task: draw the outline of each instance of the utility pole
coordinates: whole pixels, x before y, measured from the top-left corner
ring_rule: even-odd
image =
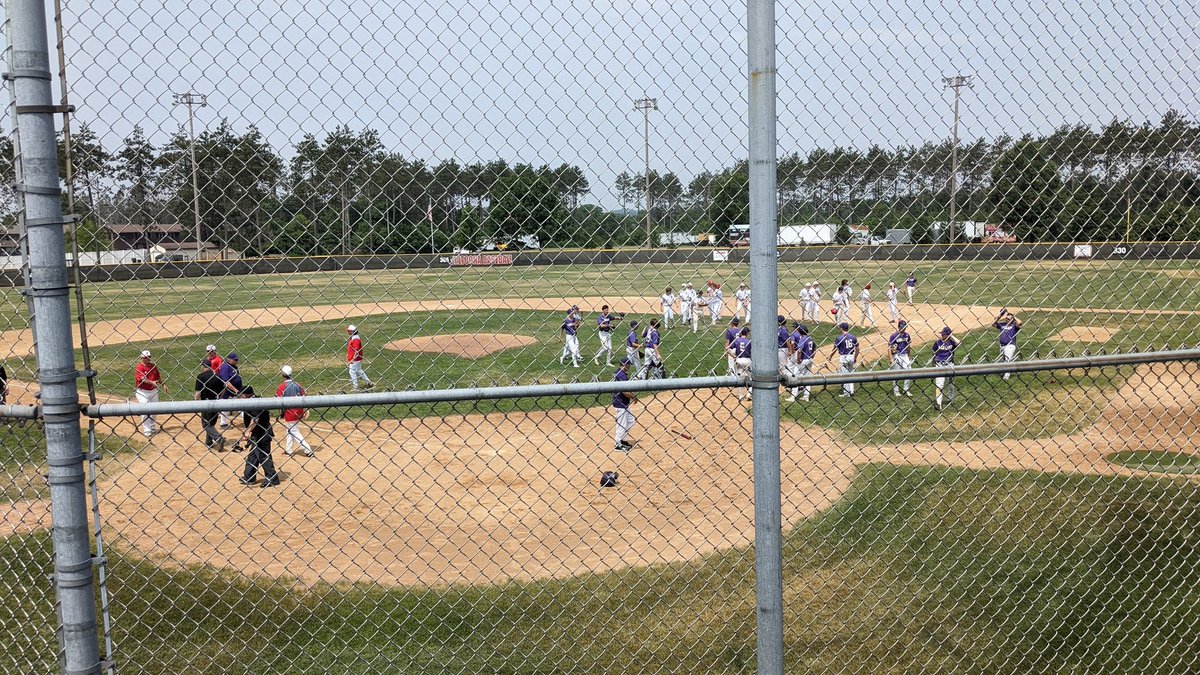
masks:
[[[950,178],[950,204],[949,243],[955,243],[956,233],[957,201],[956,201],[958,164],[957,155],[959,140],[958,133],[960,93],[962,88],[972,88],[974,75],[958,75],[942,78],[943,88],[954,88],[954,106],[953,129],[951,156],[952,164]]]
[[[203,248],[201,232],[200,200],[198,190],[198,173],[196,157],[196,138],[194,128],[194,107],[205,107],[207,103],[207,95],[192,92],[173,93],[173,101],[175,105],[184,105],[188,106],[190,145],[190,156],[192,168],[193,202],[196,245],[196,262],[200,261]]]
[[[657,99],[647,98],[635,100],[635,110],[642,110],[644,116],[645,170],[644,199],[646,214],[646,222],[647,248],[652,248],[651,197],[650,193],[651,187],[649,168],[650,159],[649,142],[649,110],[658,110]]]

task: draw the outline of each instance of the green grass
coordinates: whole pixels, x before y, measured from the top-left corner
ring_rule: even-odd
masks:
[[[395,390],[547,383],[574,381],[611,380],[616,368],[591,364],[599,343],[591,326],[581,332],[582,368],[576,369],[558,364],[563,342],[557,330],[563,316],[555,312],[487,312],[429,312],[365,318],[360,321],[368,343],[367,374],[385,390]],[[103,394],[125,398],[132,395],[132,369],[142,348],[152,349],[169,388],[164,399],[190,398],[203,348],[209,341],[239,353],[242,377],[262,394],[273,395],[279,381],[278,368],[286,363],[296,368],[296,377],[310,394],[337,393],[349,386],[344,361],[344,320],[334,321],[197,336],[92,349],[94,367],[99,371],[98,390]],[[539,343],[471,360],[448,355],[418,354],[385,350],[382,345],[397,339],[451,333],[494,333],[507,332],[537,337]],[[677,329],[662,332],[664,357],[670,376],[725,374],[723,326],[705,327],[696,333]],[[402,406],[382,413],[389,417],[403,417],[517,410],[532,410],[609,404],[610,396],[554,398]],[[382,414],[379,410],[351,408],[320,411],[315,418],[332,420]],[[614,363],[624,356],[623,341],[631,314],[614,334]],[[814,327],[813,336],[820,342],[831,342],[836,331],[829,325]],[[33,367],[28,359],[18,367]],[[643,327],[649,317],[640,317]]]
[[[454,300],[473,298],[657,295],[665,286],[716,279],[732,289],[749,275],[746,264],[705,263],[670,265],[598,265],[492,268],[442,268],[429,270],[349,272],[128,281],[86,284],[85,291],[88,315],[93,320],[165,315],[227,309],[317,305],[407,300]],[[818,279],[831,293],[838,279],[850,278],[859,289],[865,281],[874,281],[878,301],[888,280],[900,282],[914,269],[921,280],[918,299],[923,302],[1077,308],[1138,309],[1147,307],[1192,310],[1200,305],[1200,284],[1195,283],[1195,263],[1190,261],[905,262],[839,261],[783,264],[779,265],[780,296],[795,298],[804,283]],[[24,302],[15,288],[0,292],[0,329],[25,326]]]
[[[46,479],[46,449],[44,431],[41,425],[30,422],[20,423],[15,422],[8,424],[0,423],[0,479],[0,502],[48,498],[49,494]],[[98,450],[106,456],[140,448],[142,444],[136,440],[128,440],[97,434]],[[83,437],[83,447],[87,447],[87,434],[85,429]]]
[[[1133,469],[1152,472],[1189,475],[1200,474],[1200,456],[1184,453],[1156,450],[1136,450],[1116,452],[1108,456],[1107,461]]]
[[[787,532],[783,549],[787,672],[932,672],[965,673],[1195,672],[1200,664],[1194,645],[1200,640],[1200,492],[1188,481],[869,465],[835,507]],[[253,578],[201,568],[164,569],[110,552],[110,589],[119,667],[132,672],[458,672],[523,673],[560,672],[754,672],[753,554],[737,549],[690,563],[585,576],[573,580],[480,587],[381,589],[367,585],[301,589],[284,580]],[[41,534],[3,539],[0,572],[13,589],[0,600],[0,620],[11,648],[0,652],[3,672],[53,671],[52,593],[40,574],[49,567],[49,537]]]

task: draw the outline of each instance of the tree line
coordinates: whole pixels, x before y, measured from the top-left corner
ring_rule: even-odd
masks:
[[[255,254],[403,253],[478,247],[483,241],[508,242],[530,234],[547,246],[641,246],[646,240],[644,209],[648,202],[656,232],[721,233],[748,220],[748,163],[703,170],[686,183],[673,172],[621,173],[612,188],[623,208],[615,214],[582,201],[593,189],[583,168],[492,161],[463,164],[453,159],[433,163],[388,150],[376,130],[339,126],[323,135],[307,134],[292,146],[289,159],[280,155],[253,124],[241,132],[225,119],[196,135],[195,148],[202,239]],[[949,140],[889,148],[820,148],[781,155],[777,168],[780,224],[824,222],[865,225],[882,237],[890,227],[911,229],[915,242],[930,242],[947,234],[934,225],[949,220],[952,173],[956,184],[957,219],[995,222],[1025,241],[1120,239],[1200,239],[1200,125],[1171,109],[1155,124],[1116,120],[1096,130],[1084,124],[1064,125],[1043,136],[1002,137],[959,144],[955,172]],[[75,211],[86,216],[78,234],[85,249],[103,246],[101,223],[181,223],[187,233],[194,227],[191,140],[181,130],[156,147],[137,126],[118,148],[108,149],[86,123],[71,134]],[[12,147],[0,147],[0,171],[6,184],[12,182]],[[60,137],[60,169],[65,178],[65,154]]]

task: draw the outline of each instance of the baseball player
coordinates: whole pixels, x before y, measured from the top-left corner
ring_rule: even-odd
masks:
[[[711,320],[711,325],[716,325],[720,317],[723,304],[723,293],[721,290],[720,285],[709,280],[707,293],[708,295],[708,304]]]
[[[645,357],[644,362],[637,375],[637,379],[653,379],[654,375],[662,367],[663,361],[662,354],[660,350],[660,335],[658,329],[659,323],[657,318],[651,320],[644,337],[643,346],[645,350]]]
[[[300,408],[284,409],[281,419],[285,430],[285,455],[290,457],[294,455],[293,445],[299,448],[305,457],[310,457],[314,455],[312,448],[306,441],[301,433],[300,424],[307,416],[307,410]],[[281,367],[282,381],[276,391],[276,397],[296,397],[305,395],[305,390],[292,379],[293,369],[287,365]]]
[[[888,303],[889,323],[896,323],[900,318],[897,302],[898,291],[895,283],[889,281],[886,293],[886,298]]]
[[[811,298],[811,284],[806,283],[802,290],[799,293],[799,300],[801,307],[802,320],[807,321],[811,319],[809,313]]]
[[[850,319],[848,309],[850,300],[847,288],[843,285],[832,295],[833,307],[831,313],[837,321],[848,323]]]
[[[364,357],[362,340],[356,325],[349,325],[346,330],[349,335],[346,354],[347,366],[352,388],[355,392],[359,390],[359,381],[363,381],[365,389],[372,389],[375,385],[368,377],[363,368]]]
[[[606,361],[605,366],[613,366],[611,361],[613,352],[612,341],[612,334],[615,321],[611,313],[608,305],[602,305],[600,313],[597,318],[597,327],[600,344],[600,348],[593,360],[594,365],[599,365],[599,359],[601,355],[605,355]]]
[[[1016,339],[1023,322],[1012,313],[1004,309],[1000,313],[993,325],[999,332],[1000,359],[1003,363],[1015,361],[1017,349]],[[1004,380],[1010,379],[1010,373],[1006,372],[1002,375]]]
[[[790,353],[795,373],[799,378],[812,373],[816,347],[815,342],[810,338],[807,326],[799,323],[794,323],[789,342]],[[800,393],[800,387],[794,387],[787,401],[794,402]],[[811,387],[804,386],[801,401],[808,401],[810,397]]]
[[[217,374],[224,384],[219,399],[237,398],[243,388],[243,383],[238,371],[239,357],[237,353],[231,351],[225,358]],[[219,429],[227,429],[230,425],[230,412],[221,412],[220,416]]]
[[[842,333],[835,339],[830,358],[837,358],[839,365],[839,373],[853,373],[860,351],[857,337],[850,333],[850,324],[846,322],[841,322],[838,327]],[[845,383],[840,397],[849,397],[853,395],[856,386],[852,383]]]
[[[0,363],[0,405],[4,405],[7,404],[7,399],[9,392],[8,379],[8,375],[4,366]]]
[[[907,330],[907,322],[901,319],[897,325],[897,330],[888,338],[889,350],[891,357],[891,370],[899,369],[910,370],[912,366],[912,356],[911,351],[912,339]],[[911,380],[903,380],[903,391],[905,396],[911,397],[910,386]],[[900,383],[896,380],[893,384],[893,395],[898,398],[901,394]]]
[[[864,325],[868,323],[874,325],[873,311],[870,292],[871,284],[868,282],[860,293],[859,297],[862,313],[862,322]]]
[[[820,303],[823,293],[819,281],[814,281],[812,287],[811,294],[812,302],[810,314],[813,322],[820,322]]]
[[[211,370],[215,373],[219,372],[223,360],[217,352],[215,345],[210,344],[206,346],[206,354],[205,359],[209,362]]]
[[[212,369],[210,359],[206,357],[200,361],[200,371],[196,378],[194,390],[194,399],[208,401],[217,400],[225,387],[225,383],[220,378]],[[204,435],[206,447],[219,453],[225,450],[225,440],[223,436],[217,429],[217,412],[201,412],[200,417],[201,425]]]
[[[662,325],[665,330],[669,330],[674,316],[674,305],[676,301],[676,297],[671,287],[667,287],[664,293],[660,296],[659,300],[662,311]]]
[[[140,361],[135,367],[135,397],[138,403],[148,403],[159,402],[159,389],[165,389],[159,370],[152,360],[150,351],[144,349],[140,354]],[[141,420],[141,430],[147,439],[151,438],[157,430],[155,416],[151,415],[142,415]]]
[[[749,324],[750,320],[751,304],[751,291],[747,284],[743,282],[735,293],[736,306],[735,315],[742,316],[743,322]]]
[[[779,372],[781,376],[786,375],[789,370],[789,366],[791,362],[788,344],[791,334],[786,325],[786,318],[782,315],[777,315],[777,353]]]
[[[560,359],[560,365],[564,364],[565,359],[570,356],[574,368],[580,368],[579,362],[581,358],[578,336],[577,332],[581,322],[581,317],[576,313],[579,307],[574,306],[568,311],[565,320],[559,327],[564,336],[564,347]]]
[[[732,342],[738,338],[741,329],[740,326],[740,319],[736,316],[731,319],[730,325],[724,333],[725,348],[725,352],[727,359],[727,375],[733,375],[735,371],[735,359],[731,351]]]
[[[630,362],[629,364],[635,373],[641,370],[641,362],[639,353],[643,346],[640,336],[637,330],[639,322],[635,320],[629,323],[630,329],[626,339],[626,359]]]
[[[751,399],[750,377],[752,364],[751,355],[750,327],[743,327],[736,338],[729,344],[728,353],[734,363],[734,369],[733,374],[737,377],[746,379],[745,399]],[[738,400],[742,400],[743,396],[740,392],[737,396]]]
[[[953,364],[955,350],[960,346],[960,341],[952,335],[952,328],[944,327],[941,331],[939,339],[935,341],[932,348],[933,352],[933,358],[932,363],[934,367],[948,366]],[[935,407],[940,411],[943,406],[943,391],[953,378],[938,377],[934,379],[935,389]]]
[[[907,303],[912,306],[913,303],[913,298],[915,294],[917,286],[917,280],[916,273],[914,270],[907,278],[905,282],[905,286],[907,297]]]
[[[243,421],[246,427],[241,440],[249,445],[244,471],[238,482],[248,487],[257,484],[257,471],[261,466],[264,476],[261,487],[266,488],[276,486],[282,482],[276,470],[271,453],[273,434],[269,409],[256,412],[243,412]],[[254,398],[254,388],[247,384],[239,394],[239,398]]]
[[[680,309],[680,324],[684,325],[685,327],[693,322],[693,313],[695,296],[690,287],[690,283],[685,282],[681,287],[678,297]]]
[[[630,410],[630,405],[637,400],[637,396],[632,392],[615,392],[613,396],[612,406],[615,414],[615,445],[614,449],[618,452],[628,452],[633,447],[633,443],[628,440],[628,435],[634,426],[635,420],[634,416]],[[627,382],[630,380],[628,373],[634,362],[627,357],[620,360],[620,365],[614,376],[614,381]]]

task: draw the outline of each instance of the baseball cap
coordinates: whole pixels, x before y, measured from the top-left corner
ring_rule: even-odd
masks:
[[[620,362],[621,365],[631,365],[632,363],[631,359],[627,357],[623,357]]]
[[[777,315],[777,322],[781,324],[785,323],[786,322],[786,318],[782,315]]]
[[[734,318],[730,321],[733,325],[737,325],[740,324],[740,319],[737,317],[732,317]]]
[[[226,360],[238,360],[239,358],[237,353],[235,352],[231,352],[227,355]]]
[[[636,320],[634,320],[630,322],[630,328],[635,327],[639,325],[639,322]]]
[[[216,350],[216,346],[211,344],[206,346],[206,351],[209,352],[215,352]]]
[[[897,325],[898,325],[898,328],[902,329],[908,326],[908,322],[904,320],[900,320]]]
[[[947,335],[952,333],[952,329],[951,328],[947,326],[942,328],[941,333],[943,335]]]
[[[358,328],[354,325],[349,325],[347,328],[347,332],[355,332]]]
[[[800,333],[804,335],[808,335],[809,331],[808,326],[801,324],[797,325],[797,329]]]
[[[151,357],[151,352],[148,350],[142,350],[140,354],[141,357]]]
[[[844,322],[840,324],[839,323],[839,328],[843,330],[848,330],[850,329],[850,325],[848,323]]]
[[[288,365],[284,365],[281,369],[281,373],[285,376],[290,377],[293,373],[293,369]]]

